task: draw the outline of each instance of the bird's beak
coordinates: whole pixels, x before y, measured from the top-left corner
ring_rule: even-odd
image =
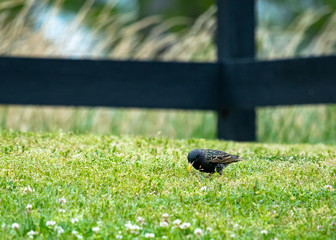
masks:
[[[191,168],[193,164],[194,163],[189,163],[188,170],[189,173],[191,169]]]

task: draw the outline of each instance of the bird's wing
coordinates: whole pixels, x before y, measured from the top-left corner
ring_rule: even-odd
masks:
[[[237,162],[241,160],[243,160],[236,155],[231,155],[223,151],[213,150],[212,150],[206,153],[206,157],[208,158],[210,163],[223,164],[228,164],[233,162]]]

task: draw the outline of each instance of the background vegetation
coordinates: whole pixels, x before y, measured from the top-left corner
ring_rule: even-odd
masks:
[[[195,8],[183,7],[181,1],[174,2],[173,6],[181,6],[185,14],[178,10],[175,15],[170,7],[147,10],[152,14],[160,14],[147,16],[143,10],[150,1],[139,1],[139,12],[132,11],[124,1],[72,1],[68,0],[40,1],[7,0],[0,2],[0,55],[45,56],[82,58],[144,59],[192,61],[214,61],[216,51],[213,40],[216,25],[215,16],[216,10],[211,1],[204,1],[204,6],[195,4]],[[139,110],[96,108],[85,108],[0,106],[0,128],[19,129],[25,131],[52,131],[60,129],[79,132],[109,133],[119,135],[138,135],[155,136],[160,133],[165,136],[181,138],[192,137],[214,138],[216,129],[216,112]],[[258,2],[259,22],[257,32],[258,58],[268,59],[331,54],[336,53],[336,14],[334,0],[291,1],[262,0]],[[264,142],[293,142],[314,143],[319,142],[336,143],[336,128],[335,124],[336,110],[335,106],[302,106],[298,107],[257,108],[258,140]]]

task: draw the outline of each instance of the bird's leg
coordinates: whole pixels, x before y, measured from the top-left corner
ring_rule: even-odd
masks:
[[[206,176],[206,178],[210,178],[213,174],[214,173],[208,173],[210,174]]]

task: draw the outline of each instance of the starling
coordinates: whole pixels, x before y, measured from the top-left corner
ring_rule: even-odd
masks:
[[[243,160],[242,158],[241,158],[237,155],[231,155],[223,151],[208,149],[195,149],[191,151],[190,151],[188,155],[188,159],[189,165],[188,170],[189,172],[192,166],[196,169],[203,172],[211,173],[217,172],[220,174],[222,174],[223,167],[224,168],[231,163],[236,162]]]

